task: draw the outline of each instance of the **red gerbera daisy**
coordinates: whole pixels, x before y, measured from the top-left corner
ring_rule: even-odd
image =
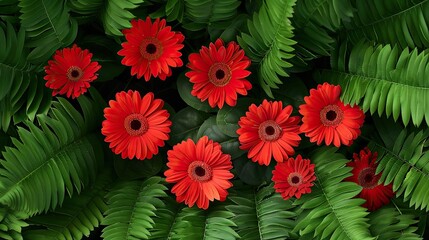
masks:
[[[353,167],[352,172],[353,176],[346,178],[345,181],[349,181],[354,182],[363,187],[363,188],[358,197],[367,200],[362,206],[367,208],[369,211],[373,211],[389,203],[390,199],[395,195],[392,189],[392,184],[385,186],[383,184],[379,184],[378,182],[382,174],[380,173],[376,175],[375,172],[378,164],[376,162],[377,156],[377,152],[372,153],[368,148],[364,148],[366,149],[361,150],[359,154],[354,153],[353,156],[354,161],[348,162],[346,166]]]
[[[158,148],[165,145],[164,141],[169,139],[169,135],[171,123],[169,119],[169,114],[166,110],[162,109],[164,102],[160,99],[154,99],[154,94],[149,92],[142,99],[138,91],[129,90],[127,93],[123,91],[116,94],[116,100],[109,100],[109,107],[104,109],[104,117],[107,119],[102,122],[102,127],[101,131],[105,137],[105,142],[110,143],[109,146],[115,154],[120,154],[123,159],[127,158],[131,159],[135,157],[140,160],[149,159],[158,153]]]
[[[170,67],[180,67],[184,65],[180,58],[182,54],[179,51],[185,46],[181,43],[184,41],[184,36],[179,32],[172,32],[170,26],[166,26],[166,19],[161,20],[158,18],[152,23],[151,19],[148,16],[145,21],[140,19],[131,21],[132,27],[133,28],[122,30],[127,42],[122,43],[123,50],[122,48],[118,53],[118,55],[123,56],[122,65],[131,66],[131,75],[137,75],[137,79],[143,76],[147,82],[152,77],[150,76],[158,77],[162,80],[166,80],[166,77],[171,76],[172,72]]]
[[[238,124],[241,127],[236,131],[239,136],[240,145],[240,149],[249,150],[248,157],[252,159],[252,161],[257,162],[261,165],[269,165],[272,157],[272,155],[277,162],[281,162],[295,153],[293,147],[298,146],[301,139],[299,128],[300,116],[290,116],[292,112],[293,108],[289,105],[284,108],[283,109],[281,101],[275,101],[273,102],[265,100],[258,107],[254,104],[251,105],[248,112],[246,112],[246,116],[241,117]]]
[[[297,155],[296,159],[290,158],[283,162],[276,165],[274,170],[272,171],[273,175],[272,180],[274,183],[274,187],[279,194],[286,200],[294,196],[299,199],[302,194],[311,193],[311,188],[314,184],[313,183],[316,179],[314,172],[315,165],[310,163],[310,160],[306,159],[302,159],[301,155]]]
[[[196,144],[190,139],[181,142],[173,147],[173,149],[168,151],[168,161],[167,165],[169,169],[165,171],[166,181],[170,183],[176,183],[172,189],[172,193],[176,194],[176,198],[177,202],[185,202],[190,208],[196,203],[199,208],[207,209],[209,205],[209,201],[219,200],[223,202],[228,194],[227,189],[233,185],[229,180],[234,177],[230,171],[232,164],[230,155],[222,153],[220,144],[209,140],[207,136],[203,136]]]
[[[252,88],[251,83],[244,78],[250,75],[250,71],[245,70],[252,62],[246,57],[244,52],[237,43],[231,42],[225,47],[222,39],[217,39],[214,44],[212,42],[207,49],[204,45],[198,53],[193,53],[189,55],[189,63],[187,66],[192,70],[186,73],[186,76],[190,78],[190,82],[194,83],[191,93],[202,101],[208,100],[210,106],[213,108],[217,105],[221,109],[225,102],[230,106],[235,106],[237,101],[237,93],[243,95],[247,95],[247,91]]]
[[[43,77],[47,81],[45,86],[53,89],[52,96],[59,94],[66,94],[67,97],[75,98],[86,92],[90,85],[91,82],[98,78],[96,72],[102,67],[96,62],[91,62],[92,55],[87,49],[83,50],[75,44],[70,48],[64,48],[60,50],[57,50],[52,60],[48,60],[48,66],[45,66],[45,71],[47,75]]]
[[[357,106],[344,105],[340,99],[341,87],[325,83],[322,85],[318,85],[317,89],[310,89],[310,96],[304,97],[305,104],[304,104],[299,107],[299,111],[303,116],[302,121],[303,123],[300,129],[308,138],[309,136],[311,142],[316,142],[319,146],[324,140],[326,145],[333,143],[336,147],[340,147],[341,144],[348,146],[352,144],[353,140],[357,138],[361,133],[360,128],[363,125],[365,116],[362,110]]]

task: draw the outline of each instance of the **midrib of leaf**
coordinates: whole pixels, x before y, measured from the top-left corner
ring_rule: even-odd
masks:
[[[99,198],[100,198],[100,195],[97,195],[103,190],[99,189],[94,194],[90,195],[90,199],[83,205],[85,206],[79,206],[80,211],[75,211],[73,212],[77,214],[66,214],[66,215],[71,217],[72,218],[68,221],[67,221],[65,225],[55,225],[55,226],[67,229],[69,229],[68,226],[82,213],[85,208],[85,207],[89,205],[89,203],[93,202],[94,199]],[[64,216],[64,213],[62,213],[54,212],[58,214],[63,214]]]
[[[258,205],[257,196],[257,191],[256,193],[257,189],[253,190],[254,199],[255,207],[255,213],[258,226],[258,232],[261,240],[263,239],[263,236],[261,231],[260,220]]]
[[[171,240],[172,239],[173,229],[173,228],[177,221],[177,217],[179,212],[179,209],[175,209],[178,210],[174,212],[174,220],[170,226],[169,231],[167,236],[167,240]]]
[[[126,235],[126,239],[129,239],[131,226],[133,222],[134,218],[135,210],[137,207],[137,202],[140,198],[140,195],[142,191],[147,185],[146,186],[145,182],[142,182],[135,200],[133,205],[131,214],[130,219],[128,222],[127,232]]]
[[[386,79],[376,78],[364,75],[359,75],[359,74],[343,72],[335,70],[325,69],[322,70],[325,72],[329,72],[336,73],[340,75],[345,75],[351,77],[356,77],[365,78],[369,80],[379,81],[381,82],[385,82],[389,84],[394,84],[399,85],[403,87],[408,87],[412,88],[425,90],[429,90],[429,87],[422,87],[409,84],[394,82],[395,81],[390,81]]]
[[[272,48],[274,44],[275,43],[281,27],[291,26],[290,24],[288,25],[280,23],[278,23],[276,27],[276,30],[273,39],[264,55],[264,57],[259,61],[258,65],[262,65],[262,61],[263,63],[267,57],[272,50]],[[289,5],[287,1],[284,1],[284,5],[281,12],[282,13],[286,12],[286,10]],[[287,23],[288,19],[287,16],[285,16],[284,19]],[[268,7],[266,4],[266,8],[268,11]],[[273,0],[268,0],[271,1]]]
[[[314,8],[314,9],[311,10],[310,14],[307,15],[309,16],[304,17],[304,21],[302,22],[304,22],[303,26],[300,26],[300,28],[305,28],[310,22],[310,20],[313,15],[313,13],[314,13],[318,10],[321,5],[325,4],[328,0],[324,0],[320,2],[319,1],[319,5],[318,3]]]
[[[84,135],[86,136],[82,136],[77,139],[64,147],[64,146],[60,148],[58,152],[55,151],[53,155],[48,156],[49,160],[43,163],[38,167],[25,176],[19,181],[7,189],[4,193],[0,198],[0,200],[4,200],[2,199],[9,194],[9,192],[16,188],[17,185],[21,185],[21,183],[29,178],[34,174],[39,171],[39,169],[43,168],[50,163],[55,162],[53,156],[59,155],[60,154],[67,151],[65,150],[69,148],[71,148],[77,144],[75,143],[79,143],[82,144],[82,141],[80,141],[90,135]]]
[[[50,23],[51,27],[52,28],[59,43],[64,44],[62,40],[60,39],[56,29],[50,17],[45,4],[44,1],[46,0],[41,0],[43,7],[45,11],[45,13]],[[62,17],[61,15],[60,17]]]
[[[348,239],[352,239],[349,234],[347,230],[344,226],[342,222],[338,216],[336,211],[335,210],[335,209],[331,203],[327,195],[324,190],[323,186],[318,175],[315,170],[316,179],[325,198],[330,208],[334,214],[341,227],[341,228],[346,235],[347,235]]]
[[[415,166],[411,164],[406,160],[402,158],[398,155],[381,145],[374,141],[370,141],[374,144],[380,148],[381,148],[389,154],[393,156],[397,159],[403,162],[403,163],[407,165],[412,169],[413,169],[418,172],[422,174],[427,180],[429,183],[429,174],[428,174],[424,172],[420,169],[415,167]],[[402,182],[401,185],[402,187]],[[408,172],[410,172],[409,170]]]
[[[25,64],[22,68],[17,68],[17,66],[14,66],[3,63],[0,62],[0,67],[8,68],[13,70],[14,71],[19,71],[25,73],[30,73],[33,71],[29,70],[24,70],[26,66]]]
[[[410,11],[415,8],[419,7],[429,1],[429,0],[425,0],[421,2],[408,8],[396,13],[384,18],[382,18],[376,21],[369,24],[364,25],[356,27],[355,26],[352,30],[348,30],[348,32],[355,32],[361,30],[362,28],[366,28],[388,20],[397,16],[404,14],[409,11]]]
[[[203,232],[203,240],[206,240],[206,235],[207,225],[208,215],[204,212],[206,218],[205,219],[204,227]]]

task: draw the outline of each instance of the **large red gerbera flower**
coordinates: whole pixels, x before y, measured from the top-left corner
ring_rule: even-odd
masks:
[[[258,107],[254,104],[251,105],[248,112],[246,112],[246,116],[241,117],[238,124],[241,127],[236,131],[239,136],[240,149],[249,150],[248,157],[252,159],[252,161],[257,162],[261,165],[269,165],[272,157],[272,155],[277,162],[281,162],[295,153],[293,147],[298,146],[301,139],[299,128],[300,116],[290,116],[292,112],[293,108],[289,105],[284,108],[283,109],[281,101],[275,101],[273,102],[265,100]]]
[[[161,20],[158,18],[152,23],[151,19],[148,16],[145,21],[140,19],[131,21],[132,27],[133,28],[122,30],[127,42],[122,43],[123,50],[118,51],[118,55],[123,56],[122,65],[131,66],[131,75],[137,75],[137,79],[143,76],[147,82],[152,77],[150,76],[158,77],[162,80],[166,80],[166,77],[171,76],[172,72],[170,67],[180,67],[184,65],[180,58],[182,54],[179,51],[185,46],[181,43],[184,41],[184,36],[179,32],[172,32],[170,26],[166,26],[166,19]]]
[[[290,158],[285,161],[286,162],[278,163],[277,164],[272,172],[273,174],[272,180],[274,183],[274,187],[278,193],[280,193],[283,199],[287,200],[292,197],[300,198],[302,194],[311,193],[311,188],[314,184],[313,183],[316,179],[314,172],[315,165],[310,163],[310,160],[306,159],[302,159],[301,155],[297,155],[296,159]]]
[[[138,91],[129,90],[127,93],[123,91],[116,94],[116,99],[108,101],[110,107],[104,108],[104,117],[107,119],[102,122],[102,126],[101,133],[106,136],[105,141],[109,143],[109,146],[115,154],[120,154],[123,159],[127,158],[131,159],[135,157],[140,160],[149,159],[158,153],[158,148],[165,145],[164,141],[169,139],[169,135],[171,123],[168,112],[162,109],[164,102],[160,99],[154,99],[154,94],[149,92],[142,99]]]
[[[333,143],[336,147],[340,147],[341,144],[348,146],[352,144],[354,139],[355,139],[361,134],[360,127],[363,125],[365,116],[362,110],[357,106],[344,105],[340,99],[341,87],[325,83],[322,85],[318,85],[317,90],[313,89],[310,90],[310,96],[304,97],[305,104],[304,104],[299,107],[299,111],[303,116],[302,121],[303,123],[300,129],[308,138],[309,136],[311,142],[316,142],[319,146],[324,140],[326,145]]]
[[[54,60],[49,60],[47,66],[45,66],[45,71],[47,75],[43,77],[47,81],[45,85],[50,88],[53,89],[52,96],[59,94],[66,94],[67,97],[75,98],[86,92],[90,85],[91,82],[98,78],[96,72],[102,67],[96,62],[91,62],[92,55],[87,49],[83,50],[75,44],[70,48],[65,48],[56,51],[55,55],[53,56]]]
[[[167,165],[169,169],[165,171],[166,181],[170,183],[176,183],[172,189],[172,193],[176,194],[176,198],[177,202],[185,202],[190,208],[196,203],[199,208],[207,209],[209,205],[209,201],[219,200],[223,202],[228,194],[227,189],[233,185],[229,180],[234,177],[230,171],[232,164],[230,155],[222,153],[220,144],[209,140],[207,136],[203,136],[196,144],[190,139],[181,142],[173,147],[173,149],[168,151],[168,161]]]
[[[244,70],[252,63],[244,54],[244,50],[240,49],[239,45],[235,42],[231,42],[225,47],[222,39],[217,39],[214,44],[210,43],[209,47],[202,47],[199,53],[193,53],[189,55],[189,63],[187,66],[192,70],[186,73],[186,75],[194,85],[191,94],[203,101],[208,100],[209,104],[213,109],[216,105],[221,109],[225,102],[230,106],[235,106],[237,101],[237,94],[247,95],[247,91],[252,88],[251,83],[244,78],[250,75],[250,71]]]
[[[354,182],[363,187],[362,191],[359,193],[358,197],[367,200],[362,206],[368,208],[368,210],[373,211],[389,203],[390,199],[395,195],[392,189],[392,184],[385,186],[383,184],[379,184],[378,182],[382,174],[380,173],[376,175],[375,173],[377,166],[376,160],[378,155],[377,152],[372,153],[368,148],[364,148],[366,149],[361,150],[359,154],[354,153],[353,156],[354,161],[348,162],[346,166],[353,167],[352,172],[353,176],[346,178],[345,181],[349,181]]]

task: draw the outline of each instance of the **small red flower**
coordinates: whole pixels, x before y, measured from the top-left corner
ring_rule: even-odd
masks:
[[[233,178],[233,174],[229,171],[232,169],[231,155],[225,154],[221,151],[221,147],[219,143],[209,140],[207,136],[203,136],[196,144],[190,139],[181,142],[173,147],[173,149],[168,151],[168,161],[167,165],[169,168],[164,174],[168,183],[175,183],[172,189],[172,193],[176,194],[176,198],[177,202],[184,202],[191,208],[195,203],[199,208],[206,209],[209,207],[209,201],[219,200],[224,201],[228,194],[227,189],[233,186],[229,180]]]
[[[285,161],[286,162],[278,163],[277,164],[272,172],[273,174],[272,180],[274,183],[274,187],[278,193],[280,193],[283,199],[287,200],[295,196],[298,200],[302,194],[311,193],[311,188],[314,184],[313,183],[316,179],[314,172],[315,165],[310,163],[310,159],[302,159],[301,155],[297,155],[296,159],[290,158]]]
[[[127,93],[123,91],[116,94],[116,99],[108,101],[110,107],[104,108],[104,117],[107,119],[102,122],[102,127],[101,131],[105,137],[105,142],[110,143],[109,146],[115,154],[120,154],[123,159],[127,158],[131,159],[135,157],[140,160],[149,159],[158,153],[158,147],[165,146],[165,141],[169,139],[169,135],[171,123],[169,119],[169,114],[166,110],[162,109],[164,102],[160,99],[154,99],[154,94],[149,92],[142,99],[138,91],[129,90]]]
[[[310,89],[310,96],[304,97],[305,104],[302,104],[299,108],[300,114],[303,115],[302,121],[303,123],[300,129],[308,138],[309,136],[311,142],[316,142],[318,146],[324,141],[327,146],[333,143],[336,147],[340,147],[341,144],[348,146],[350,146],[353,142],[361,133],[360,129],[363,125],[365,116],[362,110],[357,106],[344,105],[340,99],[341,87],[325,83],[322,85],[318,85],[317,89]]]
[[[75,44],[70,48],[64,48],[60,50],[57,50],[52,60],[48,60],[48,65],[44,67],[46,74],[43,78],[47,81],[45,85],[47,87],[53,89],[52,96],[59,94],[74,98],[79,97],[80,95],[85,93],[90,86],[90,82],[91,82],[98,78],[96,72],[102,67],[96,62],[91,62],[92,54],[87,49],[83,50]]]
[[[187,66],[192,70],[184,74],[190,78],[190,82],[194,84],[191,93],[202,101],[208,100],[209,104],[213,109],[216,106],[222,108],[225,102],[230,106],[235,106],[237,101],[237,94],[247,95],[247,91],[252,88],[251,83],[244,78],[250,75],[250,71],[245,70],[252,62],[246,57],[244,52],[236,42],[229,42],[226,48],[222,39],[217,39],[215,43],[210,43],[209,47],[202,47],[199,53],[193,53],[189,55],[189,63]]]
[[[185,46],[181,43],[184,41],[184,36],[179,32],[172,32],[170,26],[166,26],[166,19],[161,20],[158,18],[152,23],[151,18],[147,16],[146,20],[131,20],[132,25],[131,29],[122,30],[127,42],[122,43],[122,48],[117,54],[124,57],[121,63],[126,66],[131,66],[131,74],[135,75],[139,78],[143,77],[148,82],[151,76],[158,77],[163,80],[172,75],[171,67],[179,67],[183,66],[183,61],[179,58],[183,55],[179,51]]]
[[[262,104],[257,107],[255,104],[250,105],[248,113],[247,111],[245,116],[241,117],[238,123],[240,127],[237,131],[238,136],[239,134],[240,149],[249,150],[248,156],[253,162],[257,162],[261,165],[269,165],[272,157],[278,162],[283,162],[283,160],[295,154],[293,147],[298,146],[301,139],[299,128],[300,116],[290,116],[293,108],[289,105],[284,108],[281,101],[270,101],[264,100]]]
[[[353,176],[346,178],[345,181],[349,181],[354,182],[363,187],[361,193],[357,196],[367,201],[362,205],[370,211],[374,211],[390,202],[390,200],[394,195],[392,188],[392,184],[385,186],[383,184],[379,184],[378,182],[381,176],[381,173],[375,174],[377,166],[376,160],[378,155],[377,152],[372,153],[367,147],[359,152],[359,155],[354,152],[353,157],[354,161],[347,162],[347,166],[353,167],[352,172]]]

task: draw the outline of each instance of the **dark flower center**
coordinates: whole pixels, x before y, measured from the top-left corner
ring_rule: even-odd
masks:
[[[328,119],[330,121],[334,121],[336,119],[337,115],[335,111],[330,110],[330,112],[329,110],[326,114],[326,119]]]
[[[266,141],[274,141],[281,137],[282,131],[282,129],[278,123],[272,120],[268,120],[260,124],[258,131],[259,136],[261,140]]]
[[[300,179],[298,176],[294,176],[291,178],[291,182],[295,184],[299,183]]]
[[[125,118],[124,122],[124,126],[128,134],[132,136],[138,136],[142,135],[148,131],[149,127],[149,125],[147,119],[141,114],[130,114]]]
[[[206,182],[212,179],[212,170],[210,166],[204,162],[202,161],[193,161],[188,167],[188,175],[192,180],[200,182]]]
[[[230,68],[226,63],[218,62],[219,63],[214,63],[210,68],[208,72],[208,77],[210,82],[216,86],[221,87],[227,85],[230,81],[232,77],[232,73]]]
[[[197,176],[201,177],[205,176],[205,169],[200,166],[197,166],[194,171]]]
[[[375,175],[375,168],[371,167],[366,168],[362,169],[358,176],[358,184],[363,187],[371,189],[377,186],[378,185],[378,181],[380,177]]]
[[[75,82],[79,81],[83,74],[83,72],[81,68],[77,66],[71,66],[67,71],[66,75],[69,80]]]
[[[138,120],[132,120],[130,124],[131,129],[135,130],[139,130],[141,127],[141,122]]]
[[[338,126],[342,121],[344,117],[344,113],[342,109],[337,105],[333,105],[328,105],[323,108],[320,113],[320,119],[323,125],[328,126]]]
[[[215,75],[217,79],[223,79],[225,75],[225,72],[222,70],[220,69],[216,71]]]
[[[162,55],[163,51],[163,47],[161,42],[159,39],[152,37],[148,37],[144,39],[143,39],[140,45],[140,53],[142,57],[150,61],[151,60],[155,60],[159,58]]]
[[[146,52],[150,54],[154,54],[155,53],[157,49],[155,45],[151,43],[149,43],[146,47]]]
[[[302,178],[301,174],[300,174],[297,172],[292,172],[294,173],[290,173],[287,180],[290,186],[297,187],[302,184]]]

